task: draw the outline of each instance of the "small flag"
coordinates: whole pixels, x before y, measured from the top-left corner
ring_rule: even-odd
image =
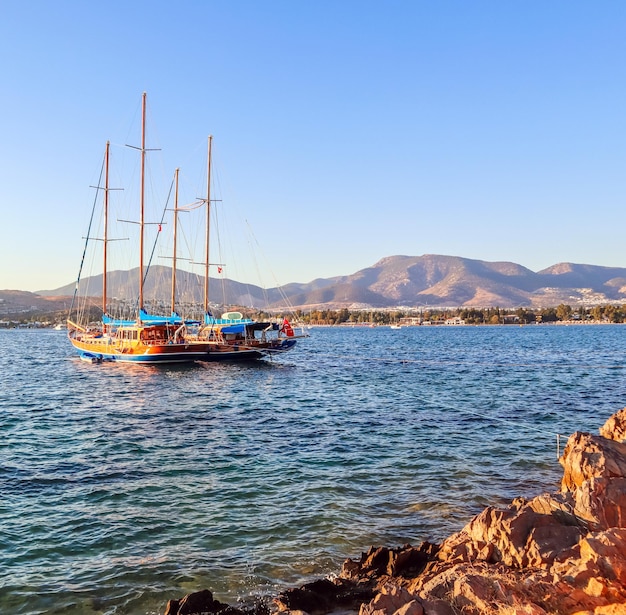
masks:
[[[222,273],[222,267],[219,266],[217,267],[218,273]]]
[[[162,226],[159,222],[158,227],[158,232],[161,232],[162,230]]]
[[[288,337],[292,337],[296,334],[295,333],[291,325],[288,320],[284,318],[283,324],[279,331],[283,332]]]

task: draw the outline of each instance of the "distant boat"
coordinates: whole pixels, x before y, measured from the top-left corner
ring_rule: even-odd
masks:
[[[390,329],[400,329],[402,328],[401,325],[397,324],[390,324]]]
[[[144,200],[146,141],[146,93],[142,99],[142,118],[141,141],[141,169],[139,203],[139,274],[138,295],[130,301],[136,306],[134,314],[131,318],[112,315],[107,286],[108,243],[113,240],[108,237],[109,201],[109,143],[105,144],[104,187],[97,186],[104,194],[104,236],[96,240],[102,242],[103,276],[101,316],[98,322],[90,322],[89,309],[79,302],[80,272],[67,324],[69,340],[82,359],[92,363],[111,362],[136,363],[182,363],[199,361],[245,360],[258,359],[290,350],[296,345],[297,338],[309,337],[302,329],[296,330],[287,318],[264,322],[258,322],[244,316],[240,311],[227,311],[218,318],[213,316],[209,309],[209,238],[211,199],[211,158],[212,136],[208,142],[208,162],[206,196],[198,203],[206,208],[206,232],[204,258],[204,303],[202,316],[196,318],[180,314],[176,304],[176,234],[178,215],[178,169],[175,175],[175,202],[173,218],[174,241],[170,305],[170,315],[154,314],[148,312],[144,304],[144,285],[150,269],[144,263],[144,230],[147,223],[144,216]],[[97,239],[87,237],[87,243]]]

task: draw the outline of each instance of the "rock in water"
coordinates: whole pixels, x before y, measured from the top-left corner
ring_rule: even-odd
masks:
[[[284,613],[319,615],[334,612],[378,615],[626,615],[626,408],[614,414],[601,428],[599,436],[578,432],[570,436],[560,461],[564,470],[560,493],[542,495],[529,500],[516,499],[506,508],[489,507],[440,545],[425,543],[417,547],[407,545],[399,548],[373,547],[358,560],[345,560],[338,578],[318,581],[281,593],[274,601],[276,608]],[[241,611],[213,600],[212,593],[207,590],[169,602],[165,615],[190,615],[197,613],[235,615]]]

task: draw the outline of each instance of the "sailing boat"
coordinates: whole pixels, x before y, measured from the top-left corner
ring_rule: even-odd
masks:
[[[204,263],[204,310],[202,319],[184,318],[176,312],[176,233],[178,214],[178,169],[175,174],[174,239],[172,270],[171,315],[150,314],[144,306],[144,288],[147,272],[144,260],[145,201],[146,115],[146,93],[142,98],[141,147],[137,148],[141,156],[139,207],[139,280],[135,314],[132,318],[117,318],[109,315],[108,280],[107,272],[108,244],[112,240],[108,236],[109,201],[109,141],[105,148],[103,198],[104,218],[103,237],[98,239],[103,245],[103,262],[101,319],[97,323],[89,322],[89,316],[79,309],[77,295],[81,277],[79,272],[74,298],[67,322],[69,339],[81,358],[94,363],[109,361],[128,363],[181,363],[229,360],[254,360],[291,350],[295,345],[297,339],[309,336],[301,330],[296,330],[286,318],[273,322],[257,322],[236,311],[227,312],[217,319],[209,310],[209,241],[211,194],[211,153],[212,137],[209,136],[207,184],[206,198],[201,200],[206,208],[206,229]],[[94,239],[87,236],[87,243]]]

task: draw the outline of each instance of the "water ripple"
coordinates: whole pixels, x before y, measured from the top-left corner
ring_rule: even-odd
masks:
[[[84,364],[74,358],[63,334],[51,331],[0,331],[0,580],[0,611],[18,614],[53,613],[140,615],[163,612],[166,599],[209,586],[224,602],[264,594],[336,571],[344,558],[357,556],[372,544],[396,545],[443,538],[485,507],[555,489],[561,474],[557,460],[556,435],[580,430],[594,431],[625,402],[624,327],[441,327],[405,329],[316,329],[312,339],[278,361],[263,364],[156,367]]]

